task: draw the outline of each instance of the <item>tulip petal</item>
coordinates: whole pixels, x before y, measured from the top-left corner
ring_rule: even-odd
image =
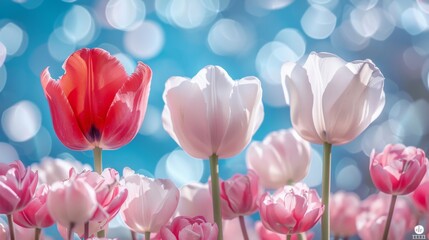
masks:
[[[152,74],[151,69],[146,65],[140,62],[139,62],[135,71],[116,94],[106,116],[105,127],[101,135],[100,147],[104,149],[116,149],[130,142],[136,135],[143,121],[146,110],[149,95],[150,85]]]
[[[101,133],[105,126],[104,120],[117,92],[121,89],[122,85],[127,81],[128,77],[123,67],[118,60],[102,49],[90,49],[84,48],[72,54],[66,61],[63,66],[65,73],[59,81],[59,83],[73,110],[82,131],[90,142],[98,141]]]
[[[384,99],[383,82],[384,78],[376,66],[369,60],[365,61],[357,61],[350,63],[339,69],[333,77],[333,79],[327,86],[323,96],[323,114],[325,118],[326,130],[328,134],[327,141],[333,144],[343,144],[352,140],[360,134],[373,120],[379,116],[384,106]]]
[[[20,200],[20,197],[11,189],[7,186],[4,182],[0,181],[0,193],[1,191],[0,198],[0,203],[1,201],[0,210],[0,214],[9,214],[15,209],[18,204]]]
[[[46,68],[41,75],[41,79],[42,85],[50,107],[50,110],[55,131],[60,141],[66,146],[74,150],[87,150],[93,148],[86,138],[83,134],[79,124],[75,115],[63,91],[58,83],[51,78],[48,68]],[[68,123],[65,128],[64,123]]]
[[[217,152],[220,158],[228,158],[234,156],[243,150],[244,147],[250,142],[251,138],[261,124],[264,114],[261,100],[262,96],[262,92],[259,80],[253,77],[250,77],[239,80],[234,84],[230,98],[230,112],[228,118],[229,122],[223,136]],[[214,132],[215,128],[211,130]]]
[[[287,62],[282,67],[281,71],[283,92],[288,92],[290,100],[290,107],[292,124],[294,128],[303,138],[314,143],[322,144],[324,141],[322,135],[316,129],[313,116],[313,103],[314,99],[311,85],[305,69],[295,63]]]
[[[214,153],[210,143],[209,120],[207,114],[207,106],[202,92],[197,83],[183,79],[184,78],[173,77],[168,80],[164,94],[165,105],[162,116],[163,120],[163,126],[183,149],[185,149],[187,153],[196,158],[205,159],[212,155]],[[167,89],[170,81],[182,81],[171,89]]]

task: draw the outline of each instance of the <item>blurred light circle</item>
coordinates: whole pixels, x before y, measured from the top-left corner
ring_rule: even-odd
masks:
[[[0,67],[0,93],[3,90],[6,84],[7,80],[7,73],[6,66],[4,65]]]
[[[69,41],[67,41],[63,30],[59,28],[56,28],[50,35],[48,39],[48,49],[50,54],[55,60],[59,61],[63,61],[69,57],[76,49],[76,45],[73,43]]]
[[[40,129],[31,141],[33,142],[35,148],[35,152],[37,159],[40,159],[46,156],[49,156],[51,152],[52,146],[52,140],[51,136],[49,132],[46,128],[42,127]]]
[[[168,178],[171,180],[179,187],[189,183],[195,182],[199,182],[203,174],[204,166],[202,159],[197,159],[190,156],[182,150],[175,150],[169,154],[162,157],[160,161],[158,161],[155,171],[155,178]]]
[[[27,9],[33,9],[39,6],[43,3],[43,0],[12,0],[17,3],[18,3],[22,6]]]
[[[347,21],[343,21],[341,25],[337,28],[334,31],[330,38],[332,45],[336,47],[340,47],[344,49],[355,51],[359,51],[365,48],[369,45],[369,38],[365,38],[355,31],[350,21],[346,20]]]
[[[336,184],[338,188],[348,191],[352,191],[359,187],[362,182],[362,175],[359,169],[356,165],[357,164],[349,164],[339,170],[335,180],[336,180]]]
[[[135,29],[125,33],[124,40],[125,47],[129,53],[136,57],[146,59],[154,57],[160,52],[164,44],[164,34],[161,27],[157,23],[150,21],[144,21]]]
[[[210,30],[208,36],[208,42],[210,47],[213,52],[219,55],[236,55],[244,52],[248,49],[249,45],[249,35],[244,28],[240,23],[234,20],[230,19],[221,19],[215,23]]]
[[[6,58],[7,53],[7,49],[6,48],[2,42],[0,42],[0,67],[2,66]]]
[[[63,29],[66,36],[71,42],[75,43],[79,43],[79,45],[84,45],[80,41],[90,42],[90,40],[94,34],[94,23],[93,19],[91,15],[87,9],[79,5],[75,5],[68,11],[63,20]]]
[[[32,138],[36,135],[39,130],[41,126],[41,115],[39,110],[36,105],[29,101],[24,100],[17,103],[7,109],[3,112],[1,122],[3,130],[9,139],[16,142],[23,142],[28,140]]]
[[[301,25],[305,33],[310,37],[316,39],[324,39],[330,36],[334,30],[336,25],[336,16],[328,9],[322,6],[318,5],[311,5],[304,14],[301,19]]]
[[[14,55],[18,53],[21,49],[23,46],[24,36],[24,32],[20,27],[15,24],[11,22],[9,22],[0,29],[0,42],[2,42],[7,51],[7,55]]]
[[[370,37],[375,34],[375,33],[380,26],[380,17],[378,12],[373,10],[374,9],[368,10],[354,9],[350,14],[350,20],[353,27],[357,33],[364,37]]]
[[[207,9],[212,12],[218,13],[223,11],[224,10],[229,6],[230,2],[230,0],[203,0],[202,2],[206,9]]]
[[[161,112],[159,109],[154,106],[150,105],[148,105],[145,116],[144,121],[139,131],[140,134],[145,135],[152,135],[157,133],[157,132],[161,130],[161,125],[162,121]]]
[[[165,22],[170,23],[171,25],[172,21],[171,18],[170,11],[172,0],[159,0],[155,1],[155,10],[157,14],[158,17]]]
[[[115,57],[116,57],[123,66],[128,75],[130,75],[134,72],[137,65],[135,61],[132,58],[125,54],[121,53],[118,53],[113,55]]]
[[[214,12],[209,9],[207,9],[203,2],[199,0],[171,0],[171,4],[169,7],[169,14],[171,17],[166,19],[171,19],[176,25],[182,28],[189,29],[195,28],[206,24],[216,16],[218,12]]]
[[[379,20],[380,20],[378,29],[377,30],[372,36],[372,38],[379,41],[383,41],[385,40],[391,35],[395,28],[395,21],[391,14],[383,9],[378,8],[374,8],[370,11],[373,11],[378,12]]]
[[[107,4],[105,12],[106,18],[109,24],[113,27],[117,29],[124,30],[130,30],[134,28],[144,20],[146,12],[145,5],[142,0],[109,0],[108,4]]]
[[[257,70],[263,81],[273,84],[279,84],[281,81],[280,71],[283,64],[288,61],[297,61],[301,56],[297,55],[297,53],[287,45],[281,42],[277,41],[273,41],[266,44],[259,50],[255,60]]]
[[[306,42],[304,38],[297,30],[289,28],[286,28],[282,30],[276,35],[274,40],[282,43],[289,47],[295,54],[296,56],[296,60],[300,59],[305,53],[306,47]]]
[[[419,8],[426,13],[429,14],[429,2],[426,0],[418,0],[416,1]]]
[[[321,184],[322,174],[321,170],[323,166],[322,161],[321,155],[314,149],[312,149],[311,156],[311,161],[309,170],[307,175],[303,180],[303,182],[307,184],[310,187],[315,187],[320,185]]]
[[[291,4],[294,0],[256,0],[252,0],[254,1],[261,7],[265,9],[272,10],[274,10],[284,8]]]
[[[338,4],[339,0],[306,0],[308,1],[310,5],[322,5],[327,8],[332,9],[334,9]]]
[[[8,163],[19,159],[18,153],[17,152],[13,146],[7,143],[1,142],[0,143],[0,163]]]
[[[428,21],[424,13],[413,7],[407,9],[402,13],[401,18],[401,22],[402,26],[409,34],[414,35],[415,35],[419,34],[428,29]]]
[[[368,10],[376,6],[378,2],[378,0],[350,0],[353,5],[358,8],[362,10]]]
[[[264,103],[274,107],[282,107],[287,106],[287,104],[285,98],[285,94],[283,91],[282,85],[279,83],[274,84],[264,81],[262,81],[262,88],[264,92],[262,96],[263,100]]]

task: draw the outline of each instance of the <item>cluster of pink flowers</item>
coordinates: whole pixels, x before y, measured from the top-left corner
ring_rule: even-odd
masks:
[[[316,237],[310,231],[322,218],[322,239],[328,240],[331,232],[336,237],[348,238],[356,234],[363,239],[402,239],[417,223],[418,214],[429,214],[429,180],[426,176],[428,161],[423,150],[398,144],[386,146],[382,153],[373,152],[370,158],[369,171],[374,184],[382,193],[372,195],[361,202],[358,196],[352,193],[339,192],[330,196],[330,166],[331,146],[351,142],[380,115],[385,103],[384,78],[380,71],[370,60],[349,62],[329,53],[311,53],[303,67],[295,63],[285,63],[281,73],[286,100],[290,105],[293,128],[275,131],[267,135],[262,142],[253,141],[246,151],[247,174],[237,174],[226,180],[219,179],[218,159],[233,157],[244,150],[263,121],[264,116],[261,82],[255,77],[246,77],[235,81],[219,66],[206,66],[194,78],[172,77],[166,83],[163,98],[165,105],[162,116],[164,130],[192,157],[210,160],[211,177],[207,185],[197,183],[183,186],[180,190],[169,179],[152,179],[125,167],[122,178],[114,168],[101,169],[101,149],[116,149],[130,142],[137,133],[145,114],[148,100],[152,71],[146,64],[139,63],[134,73],[129,77],[118,60],[102,49],[81,49],[70,56],[64,65],[66,73],[57,82],[51,78],[47,68],[42,72],[41,80],[51,111],[55,131],[62,144],[74,150],[94,150],[94,171],[59,160],[46,160],[38,166],[27,168],[18,160],[9,164],[0,164],[0,213],[8,216],[9,230],[0,221],[0,239],[17,239],[14,232],[21,234],[20,227],[34,229],[35,239],[40,239],[42,229],[57,223],[58,230],[64,238],[71,239],[74,233],[85,239],[104,239],[111,220],[118,214],[132,233],[132,238],[137,239],[136,234],[144,234],[146,239],[183,240],[193,239],[208,240],[237,239],[240,235],[246,240],[250,238],[245,217],[258,213],[261,219],[252,227],[259,239],[299,239]],[[324,144],[324,156],[322,200],[317,191],[300,182],[308,175],[311,156],[311,143]],[[241,232],[233,231],[232,222],[238,220]],[[418,211],[413,211],[410,202],[418,207]],[[396,227],[389,228],[393,218]],[[13,223],[19,226],[15,232]]]

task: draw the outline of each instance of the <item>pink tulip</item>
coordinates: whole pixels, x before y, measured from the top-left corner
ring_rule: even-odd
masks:
[[[96,194],[93,188],[87,183],[80,179],[70,179],[64,182],[58,182],[52,185],[51,191],[48,194],[47,201],[48,209],[53,219],[65,227],[80,225],[90,220],[97,208],[97,203]]]
[[[222,222],[223,228],[223,239],[227,240],[229,239],[240,240],[244,240],[246,239],[243,234],[243,230],[241,227],[239,218],[234,218],[236,219],[225,220],[225,218]],[[254,230],[251,217],[246,217],[244,218],[243,218],[246,228],[248,239],[257,239],[257,236],[255,230]]]
[[[281,234],[271,231],[264,227],[263,223],[259,221],[257,223],[256,221],[255,227],[257,234],[258,235],[260,240],[284,240],[285,238],[284,234]],[[304,239],[308,240],[312,240],[314,236],[314,234],[312,233],[300,233],[305,235],[304,238]],[[301,239],[297,236],[300,234],[294,234],[291,236],[291,240],[296,240]]]
[[[190,183],[190,184],[182,186],[180,190],[180,196],[178,205],[174,216],[202,216],[210,222],[214,222],[213,215],[212,200],[208,185],[199,183]],[[203,204],[194,204],[196,203],[205,203]]]
[[[250,169],[247,175],[236,174],[231,178],[225,181],[220,181],[220,194],[222,211],[222,215],[224,219],[233,219],[240,216],[245,216],[250,215],[257,211],[257,202],[261,194],[262,189],[259,184],[259,179],[255,172]]]
[[[387,194],[400,195],[404,195],[412,192],[418,187],[427,170],[428,161],[423,150],[413,147],[406,147],[400,144],[390,145],[390,144],[385,147],[383,152],[376,154],[374,149],[371,154],[370,165],[370,174],[374,184],[379,190]]]
[[[291,119],[294,129],[305,139],[311,142],[322,144],[326,142],[335,145],[344,144],[351,141],[361,133],[379,116],[385,105],[385,94],[383,90],[384,78],[380,71],[371,60],[347,62],[332,53],[319,53],[311,52],[303,66],[290,62],[284,64],[281,71],[282,81],[287,103],[290,101]]]
[[[360,212],[360,198],[355,194],[340,191],[331,196],[330,207],[330,227],[333,235],[340,237],[349,237],[355,235],[357,231],[356,228],[356,217]]]
[[[158,232],[169,220],[171,218],[177,207],[180,193],[176,186],[169,179],[153,179],[140,175],[134,173],[127,168],[124,172],[124,185],[128,191],[129,194],[120,211],[121,216],[127,226],[132,230],[139,233],[154,232]]]
[[[364,240],[382,239],[383,233],[386,223],[387,215],[380,215],[375,213],[369,212],[365,212],[358,215],[356,221],[357,231],[360,238]],[[394,214],[392,221],[395,224],[389,228],[389,232],[388,237],[389,240],[401,240],[405,239],[405,234],[407,231],[406,224],[406,220],[397,215]]]
[[[13,162],[8,164],[0,163],[0,214],[5,214],[9,215],[26,207],[26,206],[31,200],[35,192],[38,182],[38,178],[37,173],[33,172],[29,167],[25,168],[23,164],[19,159]]]
[[[175,218],[169,226],[162,228],[161,233],[161,238],[164,240],[187,240],[191,239],[200,240],[216,240],[218,236],[218,229],[216,224],[214,223],[207,222],[204,217],[199,216],[191,218],[187,217],[180,216]]]
[[[315,189],[310,189],[304,184],[299,183],[292,186],[288,185],[279,190],[272,195],[267,193],[262,196],[259,201],[260,215],[262,222],[266,228],[272,231],[283,234],[293,234],[306,232],[314,226],[320,218],[324,210],[324,206],[321,201]]]
[[[246,158],[247,166],[251,169],[255,171],[260,178],[263,187],[276,189],[288,184],[299,182],[307,175],[309,168],[311,156],[311,148],[309,143],[298,135],[294,129],[287,129],[273,132],[266,136],[263,142],[254,142],[248,147]]]
[[[39,184],[46,184],[51,185],[58,181],[66,181],[69,177],[70,169],[73,168],[76,172],[80,172],[83,170],[92,170],[91,166],[87,164],[83,164],[76,160],[65,160],[57,158],[56,159],[48,157],[44,157],[40,163],[36,163],[31,165],[31,169],[38,172]]]
[[[255,77],[246,77],[237,81],[233,81],[226,71],[218,66],[207,66],[191,79],[183,77],[172,77],[167,81],[163,97],[165,104],[163,112],[163,127],[177,143],[190,155],[196,158],[206,159],[215,153],[219,158],[229,158],[241,152],[250,141],[253,135],[259,127],[263,119],[262,91],[260,81]]]
[[[26,207],[22,210],[13,214],[13,218],[15,223],[25,228],[38,228],[40,229],[48,227],[54,224],[54,221],[49,213],[47,203],[47,196],[49,191],[49,187],[44,184],[38,186],[34,196]]]
[[[424,181],[426,182],[422,182],[413,193],[412,196],[413,201],[419,210],[420,210],[426,213],[429,213],[429,181]]]

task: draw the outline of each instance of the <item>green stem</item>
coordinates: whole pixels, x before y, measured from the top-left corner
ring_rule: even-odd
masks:
[[[222,223],[221,206],[220,197],[219,176],[218,155],[214,154],[209,158],[210,162],[211,182],[212,196],[214,219],[217,225],[218,229],[218,240],[222,240],[223,238]]]
[[[41,232],[41,229],[39,228],[35,228],[35,238],[33,239],[38,240],[40,239]]]
[[[68,240],[72,240],[73,233],[73,229],[75,225],[74,223],[70,223],[70,225],[68,231]]]
[[[131,230],[131,236],[132,240],[137,240],[136,232],[135,232]]]
[[[100,238],[104,238],[105,236],[105,230],[101,230],[97,232],[97,237]]]
[[[307,239],[306,234],[307,233],[299,233],[298,235],[298,239],[301,240],[306,240]]]
[[[101,174],[102,172],[102,149],[98,147],[96,147],[93,149],[94,163],[94,168],[97,173]]]
[[[149,232],[145,232],[145,240],[150,240],[150,237],[151,233]]]
[[[244,216],[240,215],[242,216],[239,216],[239,220],[242,233],[243,237],[244,240],[249,240],[249,237],[247,232],[245,223]]]
[[[291,240],[292,236],[291,234],[286,234],[286,240]]]
[[[329,240],[330,238],[330,233],[329,210],[329,199],[330,195],[331,165],[331,156],[332,144],[328,143],[325,142],[323,146],[324,153],[323,170],[323,174],[322,179],[323,177],[322,186],[322,201],[325,207],[324,214],[323,212],[322,219],[322,240]]]
[[[396,201],[397,197],[397,195],[392,195],[388,216],[387,218],[385,227],[383,235],[383,240],[387,240],[390,226],[393,214]]]
[[[85,222],[84,227],[84,239],[87,239],[89,236],[89,222]]]
[[[11,240],[15,240],[15,234],[14,229],[13,218],[12,214],[8,214],[7,216],[9,228],[10,238]]]

